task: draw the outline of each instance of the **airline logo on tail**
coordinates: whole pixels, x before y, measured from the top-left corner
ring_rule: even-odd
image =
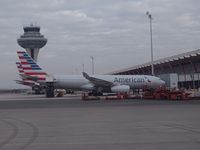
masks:
[[[16,62],[17,67],[19,72],[19,74],[22,78],[22,80],[16,80],[15,79],[16,83],[24,85],[30,86],[33,87],[31,86],[36,86],[40,84],[30,79],[24,78],[24,72],[20,62]]]
[[[17,67],[19,72],[19,74],[23,74],[24,72],[20,62],[16,62]]]
[[[20,63],[24,74],[24,78],[26,76],[28,78],[32,78],[37,81],[45,81],[46,79],[46,74],[47,76],[46,72],[43,71],[41,67],[40,69],[40,66],[36,64],[36,62],[28,55],[29,54],[23,51],[18,51],[17,53],[21,63]]]

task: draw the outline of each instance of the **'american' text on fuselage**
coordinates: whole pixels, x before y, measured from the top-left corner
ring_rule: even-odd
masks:
[[[121,78],[115,77],[114,82],[123,83],[144,83],[145,82],[144,78]]]

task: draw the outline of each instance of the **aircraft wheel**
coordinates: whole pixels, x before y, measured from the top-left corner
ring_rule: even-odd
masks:
[[[47,85],[46,88],[46,97],[49,98],[56,96],[54,94],[54,87],[53,83],[50,82],[45,84]]]

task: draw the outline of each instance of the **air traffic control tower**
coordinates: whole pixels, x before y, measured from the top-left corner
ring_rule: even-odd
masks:
[[[24,31],[24,34],[20,36],[21,37],[17,39],[18,44],[25,49],[26,49],[27,53],[36,61],[37,61],[38,53],[39,53],[39,49],[46,45],[47,41],[47,40],[44,36],[40,34],[40,28],[39,26],[35,26],[32,24],[29,26],[27,26],[23,27]]]

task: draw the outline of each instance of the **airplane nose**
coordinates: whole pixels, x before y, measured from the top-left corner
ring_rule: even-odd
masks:
[[[160,79],[160,83],[162,86],[165,85],[165,81],[161,80]]]

